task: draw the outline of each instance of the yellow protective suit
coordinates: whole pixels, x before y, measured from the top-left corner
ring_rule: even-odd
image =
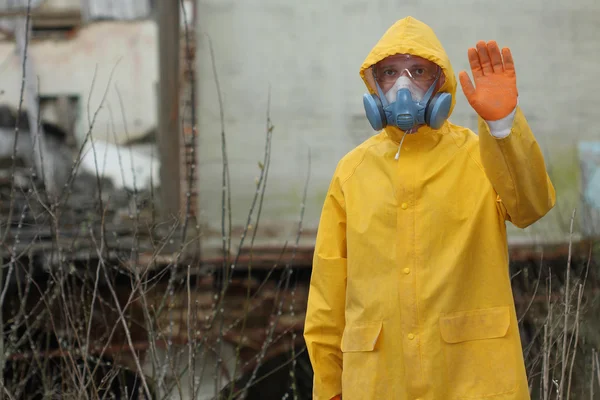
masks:
[[[530,399],[510,281],[505,220],[519,227],[526,227],[544,216],[555,204],[555,192],[547,174],[542,154],[521,110],[517,107],[510,135],[502,139],[493,138],[486,122],[480,118],[478,136],[468,129],[447,122],[438,131],[422,126],[416,134],[406,135],[399,160],[394,159],[403,132],[388,127],[348,153],[338,164],[325,199],[317,236],[304,333],[314,372],[314,400],[328,400],[341,393],[344,400],[375,400]],[[441,65],[446,80],[440,90],[456,95],[456,80],[448,56],[432,30],[421,21],[408,17],[393,24],[370,53],[359,71],[370,91],[375,93],[369,67],[391,54],[408,53],[423,57]]]

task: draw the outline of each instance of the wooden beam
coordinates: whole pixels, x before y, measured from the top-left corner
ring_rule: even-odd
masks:
[[[181,187],[180,183],[181,165],[180,157],[181,145],[179,93],[180,35],[180,18],[179,1],[158,1],[156,13],[158,25],[159,77],[158,90],[158,143],[160,151],[161,166],[160,177],[160,189],[162,196],[162,206],[165,216],[169,218],[175,216],[180,219],[180,205]]]
[[[81,12],[77,9],[32,9],[30,12],[31,19],[69,19],[69,20],[77,18],[77,19],[81,19]],[[0,17],[4,18],[27,17],[27,8],[20,8],[18,9],[0,10]]]

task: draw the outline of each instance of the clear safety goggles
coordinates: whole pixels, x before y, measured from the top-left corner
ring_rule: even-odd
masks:
[[[420,82],[433,82],[442,69],[436,64],[421,57],[405,54],[397,54],[388,57],[373,66],[373,73],[376,80],[380,83],[389,83],[394,82],[403,74],[415,81]]]

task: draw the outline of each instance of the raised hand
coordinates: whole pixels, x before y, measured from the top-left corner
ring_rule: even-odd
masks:
[[[475,87],[465,71],[459,72],[459,79],[464,93],[469,103],[482,118],[488,121],[500,120],[510,114],[516,106],[518,93],[516,85],[516,76],[512,56],[509,48],[503,48],[501,53],[496,41],[483,42],[485,41],[478,41],[475,48],[468,48],[468,56],[475,85]]]

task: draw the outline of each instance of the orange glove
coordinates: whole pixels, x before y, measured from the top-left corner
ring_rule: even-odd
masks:
[[[469,48],[468,57],[476,87],[475,88],[465,70],[459,73],[460,82],[464,93],[469,103],[482,118],[488,121],[493,121],[501,119],[509,115],[516,108],[518,92],[516,85],[516,76],[512,56],[509,48],[502,48],[502,56],[496,41],[489,41],[486,46],[485,41],[477,41],[476,48]]]

